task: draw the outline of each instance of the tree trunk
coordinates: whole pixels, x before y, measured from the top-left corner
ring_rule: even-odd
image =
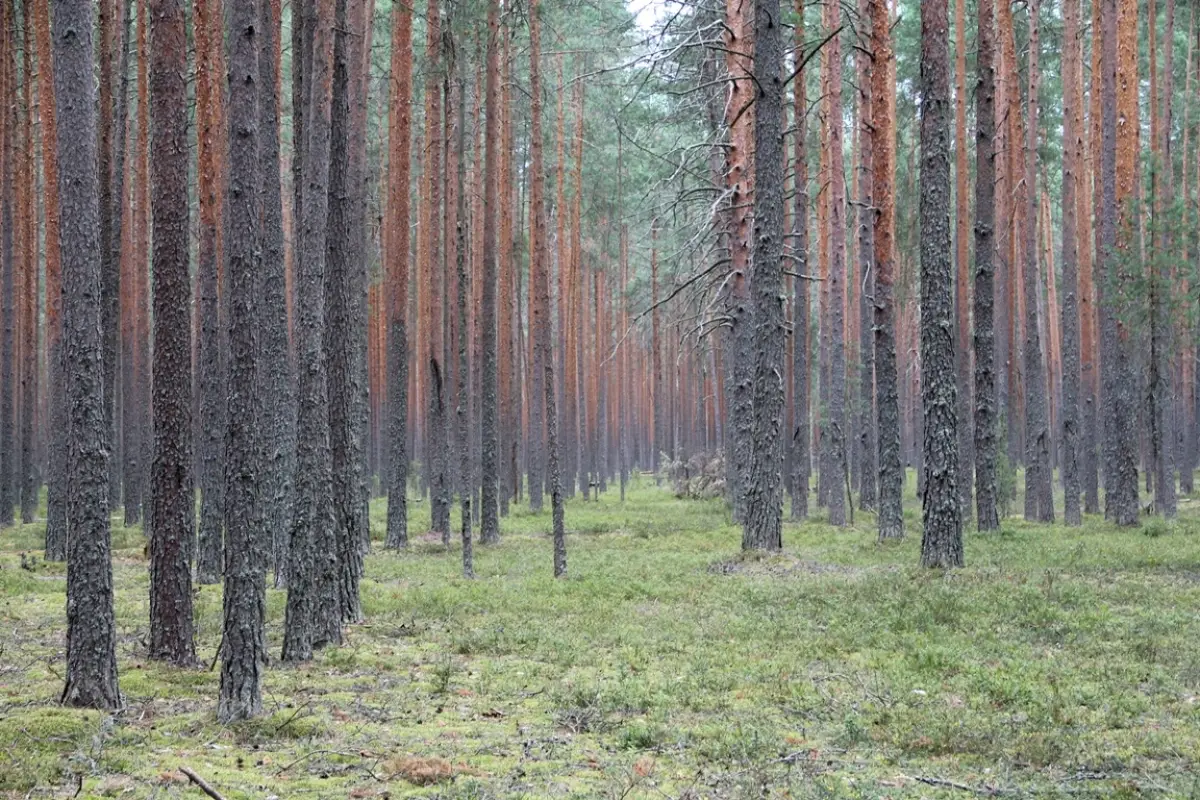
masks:
[[[957,479],[964,524],[969,524],[972,512],[973,459],[971,369],[969,274],[970,240],[970,203],[968,193],[969,178],[966,112],[967,105],[966,82],[966,43],[965,0],[955,0],[955,176],[956,180],[955,243],[956,278],[955,293],[955,315],[956,367],[958,394],[959,469]]]
[[[878,470],[878,458],[876,437],[874,333],[872,329],[874,304],[873,295],[875,257],[874,250],[874,218],[876,209],[873,198],[873,175],[874,143],[872,133],[876,108],[872,102],[870,87],[874,67],[870,51],[864,48],[858,51],[859,73],[859,165],[856,173],[858,202],[857,216],[858,238],[858,273],[856,277],[859,296],[860,400],[860,428],[857,439],[859,449],[860,479],[859,507],[873,510],[876,506]],[[860,0],[860,14],[864,20],[868,19],[868,0]]]
[[[793,277],[793,387],[794,425],[791,438],[791,518],[798,521],[807,518],[811,462],[810,439],[810,318],[811,304],[807,277]],[[795,130],[793,146],[794,204],[792,216],[794,264],[796,273],[805,276],[809,267],[808,217],[809,211],[808,192],[806,72],[801,65],[797,65],[797,72],[793,80],[794,103],[793,108],[793,123]],[[797,58],[803,59],[804,15],[803,0],[795,0],[796,22],[794,42]]]
[[[58,0],[53,21],[55,95],[58,115],[59,196],[63,213],[61,233],[63,278],[64,372],[68,409],[68,517],[72,524],[67,550],[67,671],[62,700],[66,706],[116,709],[122,702],[117,683],[116,638],[108,509],[107,430],[105,426],[101,329],[101,307],[98,145],[92,26],[93,4],[87,0]]]
[[[150,657],[189,667],[195,663],[191,573],[194,527],[194,499],[192,479],[191,358],[188,170],[186,65],[187,57],[184,0],[155,0],[150,11],[150,107],[139,107],[139,117],[151,112],[156,156],[151,162],[151,206],[153,215],[154,345],[153,383],[154,449],[151,471],[150,541]],[[144,7],[139,9],[139,30],[146,24]]]
[[[1039,74],[1038,69],[1038,0],[1033,0],[1029,5],[1030,22],[1029,81],[1026,131],[1024,191],[1026,210],[1023,229],[1023,281],[1025,301],[1024,374],[1025,396],[1025,454],[1026,476],[1025,519],[1052,523],[1054,516],[1052,498],[1051,430],[1048,419],[1046,375],[1039,330],[1038,290],[1040,278],[1039,250],[1037,237],[1038,201],[1037,183],[1038,161],[1037,143],[1039,138],[1038,101]]]
[[[532,227],[531,248],[533,274],[531,286],[536,304],[533,323],[536,335],[535,347],[541,351],[542,385],[546,415],[547,475],[552,501],[553,565],[555,577],[565,577],[567,569],[562,484],[559,466],[558,439],[558,424],[555,402],[556,387],[551,345],[549,286],[546,244],[546,219],[544,205],[544,170],[542,152],[542,104],[540,74],[540,30],[538,0],[531,0],[529,8],[530,31],[531,153],[531,203],[530,214]]]
[[[995,248],[996,119],[995,114],[995,32],[992,0],[980,0],[978,8],[978,34],[976,102],[977,133],[976,142],[976,185],[974,320],[975,382],[974,415],[975,487],[978,531],[990,531],[999,529],[996,474],[998,419],[996,376],[996,346],[994,322]]]
[[[336,600],[336,561],[330,491],[331,465],[326,362],[324,349],[325,301],[324,275],[326,266],[333,60],[334,0],[313,0],[303,24],[312,60],[303,71],[307,97],[304,115],[303,185],[303,228],[300,242],[304,253],[297,278],[299,303],[296,330],[299,377],[297,435],[296,503],[289,547],[288,593],[282,658],[286,661],[309,660],[314,646],[337,640],[341,630]]]
[[[901,454],[900,415],[896,358],[896,333],[894,299],[895,264],[894,229],[894,188],[895,140],[892,96],[895,90],[890,68],[894,58],[891,42],[889,14],[884,0],[869,0],[874,67],[871,77],[873,120],[873,200],[877,209],[874,224],[875,279],[874,284],[874,339],[876,386],[876,409],[878,425],[879,493],[878,536],[881,541],[903,537],[902,491],[904,476]]]
[[[1101,26],[1103,54],[1102,98],[1101,244],[1107,278],[1101,283],[1102,335],[1102,366],[1104,373],[1106,468],[1106,515],[1119,525],[1132,526],[1138,522],[1136,399],[1137,388],[1132,367],[1133,343],[1128,324],[1118,312],[1130,303],[1132,287],[1129,261],[1136,243],[1133,217],[1127,207],[1134,198],[1137,125],[1137,0],[1103,0]]]
[[[363,444],[359,408],[366,378],[362,352],[365,345],[365,300],[367,285],[365,242],[365,128],[359,133],[355,117],[365,113],[366,91],[363,61],[365,0],[336,0],[329,184],[329,205],[325,283],[327,316],[324,335],[329,374],[329,424],[331,453],[333,517],[337,564],[337,604],[340,621],[357,624],[362,618],[359,584],[363,569],[363,546],[367,522],[364,506]]]
[[[279,95],[281,46],[281,0],[260,0],[260,49],[258,61],[259,161],[261,216],[261,259],[262,301],[260,310],[259,363],[258,373],[263,416],[261,424],[263,451],[262,525],[269,534],[275,586],[282,589],[287,583],[288,539],[292,517],[292,484],[295,467],[296,433],[296,378],[292,366],[288,312],[288,292],[285,257],[279,135],[280,119]]]
[[[920,251],[921,363],[924,429],[923,445],[925,477],[923,508],[922,567],[962,567],[963,563],[961,504],[956,485],[958,472],[957,397],[953,328],[950,217],[950,160],[948,18],[947,0],[928,0],[921,5],[920,146]]]
[[[782,433],[784,408],[783,361],[786,338],[782,281],[784,186],[783,131],[783,50],[779,0],[755,0],[754,21],[754,58],[757,91],[754,106],[754,236],[751,279],[752,319],[754,334],[754,376],[751,451],[742,549],[777,551],[782,550]]]
[[[501,144],[499,135],[498,78],[499,13],[497,0],[487,0],[487,33],[485,81],[485,155],[483,179],[483,246],[482,297],[480,323],[482,329],[481,412],[482,443],[481,454],[481,541],[485,544],[499,542],[498,499],[500,454],[497,361],[498,357],[496,220],[498,212],[497,151]]]
[[[843,490],[842,476],[847,468],[847,440],[845,326],[846,236],[846,193],[843,158],[842,65],[840,37],[835,34],[828,44],[827,128],[825,141],[829,149],[829,229],[830,243],[829,292],[830,324],[827,338],[830,344],[829,381],[829,404],[825,411],[830,473],[827,478],[829,513],[829,523],[838,527],[846,524],[846,496]],[[829,31],[833,33],[841,26],[840,7],[836,2],[827,5]]]
[[[60,236],[60,209],[58,187],[57,120],[48,0],[31,0],[37,52],[39,56],[38,83],[42,162],[45,251],[45,319],[48,384],[47,391],[48,418],[47,443],[47,514],[45,557],[49,560],[62,561],[66,559],[67,543],[67,493],[66,474],[68,451],[65,393],[63,389],[62,352],[62,294]]]
[[[226,430],[226,388],[221,326],[221,240],[225,185],[220,143],[225,135],[221,128],[224,89],[219,78],[222,74],[223,4],[220,0],[195,0],[193,20],[197,58],[196,104],[198,153],[197,190],[200,220],[198,254],[198,310],[200,322],[196,379],[198,398],[199,429],[197,482],[200,494],[200,513],[196,560],[197,579],[201,583],[216,583],[223,573],[224,477]]]
[[[15,4],[7,4],[0,15],[0,25],[4,27],[3,46],[0,50],[0,123],[3,150],[0,155],[0,268],[2,275],[0,319],[4,328],[0,331],[0,528],[14,525],[14,509],[17,502],[18,444],[15,429],[15,387],[18,378],[15,362],[16,310],[14,303],[16,288],[15,282],[17,241],[15,235],[18,219],[16,208],[16,176],[14,167],[20,142],[15,141],[17,126],[17,69],[16,60],[19,47],[13,40],[16,34]]]
[[[263,410],[258,392],[259,319],[257,301],[261,279],[257,257],[261,182],[258,143],[260,121],[259,88],[261,77],[258,31],[262,18],[256,1],[235,3],[229,18],[229,157],[228,236],[225,249],[229,300],[229,413],[226,482],[228,551],[224,596],[224,626],[218,719],[224,724],[262,713],[261,682],[267,659],[265,636],[265,576],[269,551],[262,522],[259,488],[263,454],[258,425]]]
[[[390,548],[407,547],[408,421],[408,348],[407,323],[410,244],[410,160],[412,73],[412,10],[403,4],[393,6],[391,77],[392,92],[389,107],[389,157],[387,215],[386,227],[389,233],[387,280],[389,285],[388,402],[389,477],[386,545]]]
[[[1080,359],[1080,320],[1079,309],[1077,195],[1082,158],[1082,42],[1080,28],[1080,0],[1065,0],[1063,56],[1064,106],[1062,218],[1062,425],[1063,447],[1062,476],[1065,496],[1064,521],[1068,526],[1081,525],[1079,469],[1079,401],[1081,374]]]

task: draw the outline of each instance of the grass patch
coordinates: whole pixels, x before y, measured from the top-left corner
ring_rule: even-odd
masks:
[[[145,660],[148,583],[141,530],[118,528],[114,537],[120,669],[127,707],[115,717],[59,708],[65,580],[61,566],[39,560],[40,525],[20,526],[0,534],[0,796],[76,792],[83,796],[186,796],[177,768],[187,763],[228,797],[365,797],[964,797],[961,789],[916,780],[924,776],[1025,797],[1192,796],[1200,753],[1200,535],[1200,504],[1182,503],[1180,521],[1159,529],[1118,530],[1090,517],[1080,529],[1038,526],[1009,518],[999,534],[966,534],[967,569],[945,574],[918,570],[918,508],[908,490],[909,538],[881,547],[874,542],[873,516],[860,512],[853,527],[834,531],[821,518],[785,528],[786,553],[768,558],[741,558],[740,535],[720,502],[682,501],[641,481],[622,505],[613,490],[597,502],[569,502],[570,576],[552,579],[548,516],[518,506],[502,521],[503,543],[477,549],[477,581],[462,580],[458,550],[430,541],[401,554],[378,550],[368,557],[362,597],[368,621],[347,631],[346,643],[301,666],[270,665],[265,684],[267,716],[229,728],[214,721],[218,673],[170,669]],[[197,591],[197,647],[205,664],[215,656],[220,636],[220,586]],[[281,644],[284,593],[268,591],[268,639],[275,654]],[[411,531],[428,529],[428,504],[412,503]],[[375,500],[370,511],[376,535],[382,534],[386,504]]]

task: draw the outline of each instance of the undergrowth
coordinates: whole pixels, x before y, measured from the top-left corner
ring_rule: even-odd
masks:
[[[419,535],[407,553],[371,553],[362,587],[367,623],[348,629],[345,644],[300,667],[271,663],[265,678],[266,717],[227,728],[214,720],[219,671],[211,670],[220,636],[220,586],[196,589],[200,670],[181,670],[146,661],[148,577],[141,530],[114,527],[120,670],[126,708],[116,716],[59,708],[63,653],[64,569],[40,560],[40,523],[0,532],[0,796],[200,797],[179,769],[188,766],[229,798],[359,797],[528,798],[559,797],[965,797],[969,794],[1036,797],[1200,797],[1200,616],[1200,512],[1184,497],[1178,522],[1120,531],[1091,516],[1076,530],[1006,519],[998,534],[967,533],[967,568],[949,574],[917,570],[919,509],[906,488],[908,539],[879,547],[871,513],[858,511],[852,528],[835,530],[819,519],[785,526],[785,554],[755,560],[738,557],[739,535],[719,501],[679,500],[642,478],[621,505],[615,486],[598,502],[569,502],[570,576],[552,579],[548,516],[517,505],[502,523],[502,544],[476,549],[476,581],[462,580],[458,552]],[[268,591],[268,636],[272,654],[281,646],[284,593]],[[413,501],[412,531],[428,528],[428,504]],[[373,532],[382,535],[386,509],[382,499],[371,504]]]

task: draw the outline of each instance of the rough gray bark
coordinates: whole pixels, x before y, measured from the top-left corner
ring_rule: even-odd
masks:
[[[336,556],[332,517],[330,437],[328,411],[328,387],[324,346],[326,249],[331,122],[334,0],[308,0],[303,24],[312,61],[303,68],[307,104],[304,114],[303,172],[303,215],[300,245],[305,254],[297,278],[298,303],[296,325],[298,374],[297,459],[294,514],[289,545],[288,593],[282,656],[285,661],[302,661],[311,658],[314,646],[335,640],[341,631],[336,599]]]
[[[365,130],[355,125],[356,114],[365,113],[365,81],[363,56],[365,0],[336,0],[336,7],[329,180],[327,250],[325,280],[326,303],[325,346],[329,376],[329,431],[331,450],[333,522],[336,546],[338,611],[341,621],[355,623],[363,619],[358,585],[363,571],[363,545],[367,521],[362,500],[364,489],[364,446],[360,405],[365,388],[365,335],[367,276],[365,245]]]
[[[480,317],[482,353],[481,385],[480,389],[482,402],[481,415],[482,442],[481,447],[481,541],[486,544],[499,541],[498,505],[500,452],[498,418],[499,412],[497,370],[497,235],[496,224],[499,208],[497,192],[497,149],[502,146],[500,137],[497,77],[499,72],[498,59],[499,29],[497,0],[488,0],[485,88],[485,116],[483,188],[482,252],[483,263]]]
[[[1053,522],[1051,443],[1051,433],[1048,420],[1046,374],[1039,331],[1039,301],[1040,264],[1038,238],[1039,198],[1037,184],[1039,161],[1037,149],[1038,136],[1038,18],[1039,0],[1030,2],[1029,89],[1026,126],[1025,161],[1026,170],[1024,189],[1027,205],[1022,247],[1024,262],[1023,278],[1026,307],[1024,355],[1025,413],[1025,519],[1046,522]]]
[[[1064,16],[1063,85],[1068,97],[1064,99],[1063,142],[1062,238],[1062,354],[1062,475],[1065,502],[1064,521],[1069,527],[1081,525],[1079,472],[1078,468],[1079,402],[1081,374],[1080,359],[1080,332],[1077,224],[1077,192],[1082,161],[1082,79],[1081,75],[1082,43],[1080,31],[1080,0],[1064,0]]]
[[[191,312],[188,175],[189,170],[186,24],[183,0],[154,0],[150,8],[149,90],[151,108],[138,110],[151,115],[151,139],[155,157],[150,160],[151,206],[153,221],[153,300],[154,340],[152,376],[153,449],[150,492],[150,657],[189,667],[195,662],[191,570],[194,530],[194,499],[192,479]]]
[[[271,537],[272,563],[276,588],[287,583],[287,547],[292,515],[292,483],[295,466],[296,430],[296,378],[292,365],[288,323],[280,158],[279,62],[281,27],[279,0],[260,0],[260,49],[258,62],[259,130],[259,167],[261,215],[261,262],[262,302],[260,312],[259,364],[258,375],[262,400],[263,486],[261,497],[263,527]]]
[[[924,421],[923,451],[925,476],[923,502],[922,566],[943,568],[963,566],[962,510],[956,484],[958,470],[957,397],[953,316],[950,219],[950,103],[948,9],[946,0],[927,0],[921,4],[920,133],[920,271],[922,400]]]
[[[62,701],[67,706],[114,709],[122,704],[117,678],[110,532],[108,512],[107,431],[105,426],[101,326],[99,187],[92,3],[87,0],[58,0],[53,13],[55,92],[58,118],[59,193],[62,212],[61,234],[64,301],[64,371],[68,408],[68,516],[72,523],[67,556],[67,669]]]
[[[754,236],[751,279],[752,319],[754,340],[751,448],[743,533],[743,549],[778,551],[782,549],[782,434],[785,396],[782,378],[786,336],[782,281],[784,186],[783,131],[783,49],[779,0],[755,0],[754,21],[754,64],[757,75],[754,109]]]
[[[974,327],[975,373],[975,470],[977,527],[980,532],[999,529],[996,490],[997,429],[996,350],[994,320],[995,177],[996,169],[995,138],[995,34],[993,0],[979,0],[976,105],[977,132],[976,137]]]
[[[265,623],[266,572],[269,550],[262,524],[259,485],[263,457],[258,425],[262,412],[258,373],[259,324],[258,301],[261,278],[258,260],[259,199],[261,190],[258,138],[260,120],[258,90],[260,76],[258,30],[262,20],[256,0],[233,2],[229,19],[229,157],[228,234],[225,245],[229,300],[229,410],[226,482],[228,549],[223,598],[224,618],[220,692],[217,715],[223,724],[262,713],[261,683],[266,662]]]

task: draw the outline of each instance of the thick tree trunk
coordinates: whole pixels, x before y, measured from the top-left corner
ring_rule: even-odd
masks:
[[[60,0],[55,4],[53,24],[55,94],[58,116],[59,197],[63,214],[61,233],[63,278],[64,372],[68,409],[68,518],[72,521],[67,550],[67,669],[62,701],[68,706],[116,709],[122,702],[117,683],[116,638],[108,509],[107,432],[105,427],[101,327],[99,189],[92,13],[94,5],[86,0]]]
[[[783,50],[779,0],[755,0],[754,21],[754,58],[757,91],[754,106],[754,235],[751,282],[754,358],[753,411],[750,461],[742,549],[777,551],[782,550],[782,434],[784,410],[783,361],[786,338],[782,278],[784,196],[783,121]]]
[[[243,0],[234,4],[229,19],[229,157],[228,236],[225,247],[229,302],[229,409],[227,462],[225,466],[228,546],[224,593],[224,627],[218,720],[225,724],[262,713],[261,684],[267,658],[265,637],[266,595],[265,575],[270,551],[263,526],[259,486],[263,457],[258,421],[263,417],[258,375],[259,331],[258,297],[261,278],[257,253],[261,184],[258,142],[260,123],[260,44],[258,34],[262,19],[257,0]]]
[[[154,345],[153,382],[154,451],[151,470],[150,541],[150,657],[189,667],[195,662],[192,602],[191,562],[194,530],[194,500],[192,477],[191,359],[188,168],[187,69],[186,13],[183,0],[155,0],[150,9],[150,109],[139,108],[139,115],[151,112],[156,156],[151,162],[151,205],[153,216]],[[139,27],[146,25],[144,8],[139,11]]]
[[[921,363],[924,428],[923,446],[925,474],[921,562],[924,567],[955,567],[963,565],[962,524],[960,499],[956,485],[958,472],[957,397],[953,327],[950,216],[950,96],[948,38],[948,10],[946,0],[928,0],[921,5],[920,148]]]
[[[337,612],[335,542],[333,532],[327,372],[324,347],[325,303],[324,275],[326,266],[333,64],[334,0],[312,0],[303,24],[312,60],[303,71],[307,98],[304,116],[305,136],[303,155],[303,226],[300,243],[304,253],[297,278],[299,303],[296,330],[299,377],[297,435],[296,501],[289,549],[288,592],[282,657],[286,661],[302,661],[311,658],[314,646],[337,640],[340,635],[340,616]]]
[[[365,114],[366,91],[363,61],[365,0],[336,0],[334,59],[328,204],[329,208],[325,281],[327,315],[324,333],[329,375],[329,426],[331,451],[333,520],[337,562],[337,606],[341,621],[357,624],[362,618],[359,584],[363,569],[363,546],[367,521],[364,507],[363,442],[359,408],[366,378],[362,351],[365,344],[365,301],[367,285],[365,242],[365,128],[360,137],[355,120],[360,111]]]

